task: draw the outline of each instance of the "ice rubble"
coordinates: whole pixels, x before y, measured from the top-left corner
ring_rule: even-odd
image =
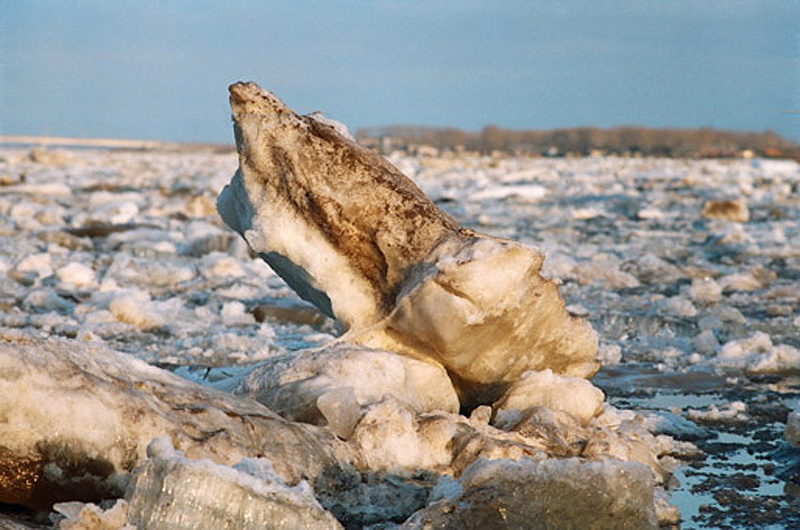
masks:
[[[469,418],[448,412],[421,413],[388,394],[358,413],[346,443],[327,429],[286,421],[257,403],[191,383],[125,355],[97,345],[55,339],[39,340],[17,333],[5,333],[0,351],[3,396],[14,396],[2,402],[3,431],[1,452],[5,469],[16,469],[15,475],[0,475],[1,500],[45,509],[57,501],[119,497],[127,486],[127,523],[160,527],[218,517],[239,521],[284,512],[288,503],[297,517],[338,524],[332,516],[318,508],[316,500],[345,521],[380,522],[390,518],[399,523],[426,506],[437,476],[447,475],[460,482],[468,469],[481,459],[512,459],[523,467],[557,456],[578,458],[571,466],[597,471],[597,496],[571,500],[575,505],[593,509],[596,499],[621,499],[623,514],[615,500],[606,509],[637,522],[655,510],[660,520],[673,520],[676,514],[666,504],[654,501],[674,466],[673,455],[693,454],[692,446],[649,433],[641,417],[605,406],[588,419],[575,417],[550,396],[555,411],[542,404],[542,390],[524,389],[505,401],[505,418],[496,420],[480,408]],[[618,476],[625,462],[637,462],[650,478],[648,493],[635,508],[625,499],[629,483]],[[563,478],[543,481],[538,492],[556,497],[566,482],[581,490],[568,472]],[[515,490],[516,479],[498,474],[494,488],[503,498]],[[598,390],[573,382],[576,394],[597,397]],[[371,499],[392,503],[380,509],[364,507],[361,502]],[[219,502],[228,498],[227,511],[220,514]],[[526,507],[526,514],[534,514],[546,507]],[[512,405],[526,410],[510,414]],[[161,437],[160,441],[145,449],[152,439]],[[597,468],[591,461],[606,462]],[[254,463],[252,457],[269,459]],[[469,480],[461,488],[469,492]]]
[[[242,435],[214,454],[224,435],[219,426],[237,423],[230,407],[206,399],[206,391],[177,379],[136,385],[164,372],[133,369],[117,349],[190,377],[233,390],[247,364],[265,359],[287,379],[325,392],[303,402],[321,427],[299,426],[300,432],[324,433],[312,453],[337,448],[336,466],[319,465],[317,476],[304,475],[321,505],[340,520],[355,524],[413,523],[417,517],[438,517],[437,507],[467,506],[475,516],[497,517],[502,512],[475,512],[476,489],[464,479],[465,471],[486,461],[506,470],[511,459],[525,469],[550,461],[554,468],[571,458],[610,469],[634,461],[653,470],[655,509],[661,522],[677,517],[664,501],[663,488],[677,458],[693,450],[655,431],[697,438],[698,426],[681,418],[619,410],[605,404],[594,414],[598,396],[591,385],[566,393],[556,392],[560,379],[544,397],[514,389],[528,400],[515,406],[525,410],[478,407],[467,417],[402,398],[407,386],[382,382],[404,373],[409,357],[378,353],[386,380],[370,382],[351,366],[339,380],[334,364],[310,363],[306,374],[284,362],[293,349],[318,344],[344,348],[331,338],[332,321],[315,309],[291,298],[290,290],[215,218],[213,198],[234,171],[237,159],[228,154],[76,151],[46,166],[46,151],[3,150],[0,164],[0,324],[19,331],[2,330],[16,369],[3,368],[1,406],[13,412],[0,431],[28,433],[28,416],[41,419],[41,426],[73,434],[69,447],[98,447],[116,459],[121,450],[92,427],[144,403],[155,429],[145,420],[128,426],[140,450],[135,463],[146,463],[143,449],[152,437],[173,433],[172,441],[191,461],[212,457],[220,467],[263,454],[256,441]],[[722,369],[734,379],[772,365],[782,375],[797,370],[782,347],[797,348],[800,253],[797,219],[799,173],[797,163],[767,161],[593,160],[543,160],[482,158],[424,159],[395,155],[390,158],[462,224],[549,250],[543,275],[564,280],[560,288],[573,314],[587,315],[603,332],[602,360],[628,371],[631,361],[645,361],[648,370]],[[130,479],[132,461],[110,476],[99,458],[87,457],[91,473],[41,442],[37,448],[57,460],[42,473],[73,495],[94,480],[96,488],[119,493]],[[712,432],[719,423],[753,422],[759,408],[733,401],[673,412],[702,422]],[[6,390],[28,397],[13,381],[22,361],[41,348],[50,367],[31,369],[42,389],[30,400],[5,401]],[[743,223],[702,217],[703,203],[722,198],[743,198],[751,219]],[[238,410],[266,410],[243,398],[213,394]],[[66,369],[60,357],[74,349],[88,352],[76,367]],[[105,377],[95,370],[93,356],[121,368]],[[797,442],[796,403],[786,425],[786,439]],[[61,507],[77,518],[99,513],[89,505]],[[105,384],[120,372],[136,380],[119,388]],[[3,452],[24,472],[31,460]],[[500,475],[490,488],[514,487]],[[638,514],[652,510],[648,494]],[[441,384],[442,396],[451,395],[452,385]],[[282,456],[272,461],[280,472]],[[62,336],[41,343],[41,336]],[[48,437],[46,429],[30,435]]]
[[[749,419],[746,409],[746,404],[740,401],[731,402],[719,406],[712,404],[705,410],[698,410],[690,408],[686,412],[686,417],[692,421],[701,422],[743,422]]]
[[[476,458],[540,458],[548,453],[642,460],[646,476],[664,478],[658,459],[661,450],[633,441],[613,429],[591,423],[603,415],[603,393],[584,379],[596,371],[597,340],[589,325],[567,314],[554,282],[539,275],[544,257],[538,250],[459,228],[398,171],[315,117],[298,117],[271,94],[251,83],[230,86],[240,168],[218,199],[219,215],[301,296],[340,321],[347,332],[335,345],[268,362],[248,375],[238,391],[258,399],[290,419],[326,424],[355,447],[361,467],[391,474],[423,469],[460,476]],[[639,496],[631,525],[651,526],[656,523],[655,503]],[[518,196],[522,185],[473,195],[476,201]],[[467,423],[452,413],[460,406],[466,409],[493,402],[496,419],[477,408]],[[617,496],[616,485],[597,483],[608,495]],[[644,485],[652,498],[653,486]]]
[[[158,497],[159,485],[202,469],[196,481],[230,489],[243,480],[261,482],[254,490],[278,484],[273,478],[244,477],[230,465],[247,458],[268,456],[280,478],[290,490],[305,478],[322,506],[342,520],[360,524],[401,523],[429,504],[429,493],[440,479],[456,485],[464,472],[481,459],[542,462],[555,455],[573,457],[591,467],[590,461],[635,461],[651,471],[655,494],[642,497],[638,514],[657,511],[662,521],[676,515],[656,498],[674,464],[671,457],[690,448],[650,434],[632,414],[625,418],[612,408],[597,406],[603,395],[585,380],[544,371],[550,391],[528,386],[538,375],[529,372],[496,406],[498,419],[487,406],[476,409],[469,418],[456,414],[459,403],[450,377],[435,363],[342,341],[300,354],[295,364],[278,357],[252,373],[272,367],[290,384],[306,385],[309,391],[287,400],[286,415],[306,408],[325,429],[284,421],[253,401],[194,385],[104,345],[128,346],[138,357],[154,361],[210,359],[189,340],[198,328],[211,326],[215,337],[233,337],[230,327],[253,335],[236,335],[245,360],[258,358],[247,354],[274,338],[252,302],[274,278],[243,260],[235,262],[216,253],[215,231],[193,224],[168,236],[154,230],[125,227],[119,232],[101,227],[91,229],[103,234],[91,242],[46,235],[73,249],[54,244],[6,283],[26,301],[22,311],[7,305],[3,323],[67,336],[43,340],[31,332],[3,330],[2,395],[20,398],[2,401],[3,459],[25,473],[2,484],[3,499],[45,509],[53,501],[117,497],[130,485],[125,522],[136,523],[149,516],[162,523],[183,516],[180,503],[168,511]],[[102,512],[89,505],[60,505],[68,517],[61,526],[79,525],[83,519],[117,521],[118,511]],[[166,435],[185,456],[157,450],[147,459],[144,449],[151,439]],[[112,245],[118,252],[102,263],[85,261],[90,247]],[[216,510],[205,496],[192,516],[209,518]],[[600,482],[611,497],[624,497],[622,481]],[[465,252],[481,259],[496,247],[477,242]],[[163,348],[131,348],[150,335],[161,336]],[[191,287],[207,290],[199,301],[181,294]],[[573,390],[569,402],[554,394],[562,383]],[[511,480],[493,485],[497,492],[516,487]],[[442,267],[459,267],[458,259],[444,258]],[[562,482],[541,484],[543,488],[563,488]],[[365,378],[364,363],[378,367]],[[296,397],[314,397],[301,406]],[[186,259],[197,252],[202,257],[195,262]],[[236,246],[229,240],[229,251],[236,256]],[[220,476],[234,479],[220,486]],[[68,265],[80,261],[86,269]]]
[[[727,368],[738,368],[750,373],[759,374],[800,373],[800,349],[784,344],[775,345],[769,335],[763,332],[756,332],[749,337],[730,341],[724,344],[714,362],[719,366]]]

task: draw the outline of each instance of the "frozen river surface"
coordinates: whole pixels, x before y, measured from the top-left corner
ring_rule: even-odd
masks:
[[[437,204],[468,228],[530,244],[546,250],[545,275],[558,279],[570,312],[587,318],[599,333],[603,368],[594,380],[615,407],[636,410],[664,424],[663,432],[698,445],[705,457],[685,462],[672,480],[671,501],[681,509],[683,528],[800,528],[800,451],[786,440],[800,441],[800,421],[784,435],[787,418],[800,408],[800,171],[796,162],[771,160],[567,159],[416,158],[397,155],[389,159],[416,182]],[[302,301],[220,221],[213,204],[238,166],[232,153],[8,149],[0,150],[0,326],[29,334],[100,342],[188,378],[224,389],[245,367],[277,355],[328,342],[337,335],[336,323]]]

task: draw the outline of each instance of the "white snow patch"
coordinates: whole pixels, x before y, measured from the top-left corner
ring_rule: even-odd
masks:
[[[548,193],[547,189],[542,186],[531,184],[517,184],[519,185],[490,186],[473,193],[469,196],[469,200],[478,201],[501,200],[511,198],[517,199],[521,202],[536,202],[544,198]]]
[[[792,372],[800,371],[800,350],[789,345],[784,344],[774,345],[769,335],[759,331],[749,337],[742,339],[730,341],[724,344],[715,361],[718,366],[741,369],[750,373],[759,373],[763,374]]]
[[[749,416],[746,412],[746,404],[740,401],[735,401],[730,403],[725,404],[720,407],[716,405],[712,404],[705,410],[691,409],[686,410],[686,417],[692,421],[707,422],[726,422],[724,421],[739,422],[750,420]]]

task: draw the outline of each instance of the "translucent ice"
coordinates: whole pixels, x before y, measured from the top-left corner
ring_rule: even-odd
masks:
[[[459,407],[458,399],[446,372],[439,365],[390,352],[341,342],[338,342],[317,350],[311,350],[269,360],[254,369],[244,380],[238,391],[253,397],[289,419],[317,423],[333,423],[340,425],[339,434],[353,420],[346,417],[359,414],[361,408],[381,401],[389,395],[402,401],[418,412],[425,412],[434,410],[457,411]]]
[[[134,526],[126,525],[127,503],[120,499],[110,508],[105,510],[92,503],[72,502],[57,503],[52,508],[64,517],[57,520],[55,527],[59,530],[135,530]]]
[[[126,495],[128,502],[128,521],[138,528],[178,529],[199,528],[229,529],[298,528],[342,529],[338,521],[317,502],[309,485],[304,480],[294,486],[288,486],[271,470],[271,466],[258,461],[245,461],[234,467],[223,466],[210,460],[191,460],[173,448],[167,438],[153,440],[148,449],[148,459],[136,472]]]
[[[790,412],[787,417],[784,432],[784,437],[793,445],[800,448],[800,407],[799,409]]]

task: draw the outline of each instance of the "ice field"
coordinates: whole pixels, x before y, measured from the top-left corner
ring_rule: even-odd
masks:
[[[511,395],[490,411],[478,407],[466,418],[453,409],[434,417],[377,396],[360,412],[344,406],[363,395],[328,393],[329,401],[315,402],[329,422],[306,428],[285,422],[300,439],[319,437],[326,449],[307,461],[337,460],[374,474],[286,478],[302,467],[281,463],[259,446],[230,441],[208,450],[188,426],[170,442],[157,435],[170,420],[143,420],[115,438],[102,429],[122,429],[107,411],[152,398],[131,389],[150,380],[189,393],[159,417],[169,418],[191,408],[189,401],[214,402],[231,417],[244,413],[224,397],[234,390],[265,391],[242,383],[253,365],[290,363],[301,349],[336,353],[339,324],[300,298],[219,217],[214,203],[238,167],[236,153],[208,151],[153,151],[3,147],[0,153],[0,344],[13,345],[0,356],[0,449],[5,467],[21,421],[36,433],[52,422],[109,450],[126,435],[146,465],[135,480],[140,496],[128,490],[128,522],[152,520],[161,512],[141,500],[163,486],[161,473],[174,472],[191,484],[212,483],[238,507],[254,496],[273,499],[273,504],[250,511],[263,517],[301,517],[291,524],[335,527],[345,520],[376,528],[420,528],[424,522],[458,521],[457,505],[481,506],[489,484],[503,492],[503,481],[532,481],[553,492],[560,480],[613,492],[633,523],[675,525],[678,507],[682,528],[788,528],[800,525],[800,167],[793,161],[589,158],[551,159],[391,155],[388,160],[413,180],[442,209],[465,227],[544,250],[543,276],[556,280],[569,313],[589,320],[598,335],[600,370],[591,383],[541,372],[526,376],[524,398],[541,404],[535,419],[520,416]],[[376,378],[375,386],[390,387],[400,374],[414,374],[422,388],[441,377],[350,350],[346,369]],[[108,354],[108,368],[86,368],[98,382],[109,373],[130,394],[109,392],[100,404],[83,393],[80,367],[110,351],[127,353],[124,362]],[[126,456],[118,455],[107,478],[102,516],[124,524],[112,501],[124,495]],[[447,443],[461,430],[481,440],[480,458],[460,464]],[[36,528],[43,519],[11,508],[15,498],[6,491],[0,522]],[[30,340],[30,355],[42,364],[20,371],[13,357]],[[77,520],[88,505],[60,506],[62,515]],[[657,498],[645,509],[636,504],[639,490]],[[596,449],[592,431],[607,436],[605,450]],[[58,352],[73,343],[78,351],[66,362]],[[198,382],[214,394],[181,385],[178,381]],[[74,370],[63,387],[55,370]],[[555,496],[548,500],[556,514],[564,500]],[[222,418],[205,430],[230,429]],[[346,480],[359,484],[345,500]],[[413,480],[397,470],[418,470]],[[175,496],[196,503],[187,490]],[[563,434],[543,433],[547,425]],[[556,410],[557,421],[542,418]],[[226,462],[214,456],[229,451]]]

